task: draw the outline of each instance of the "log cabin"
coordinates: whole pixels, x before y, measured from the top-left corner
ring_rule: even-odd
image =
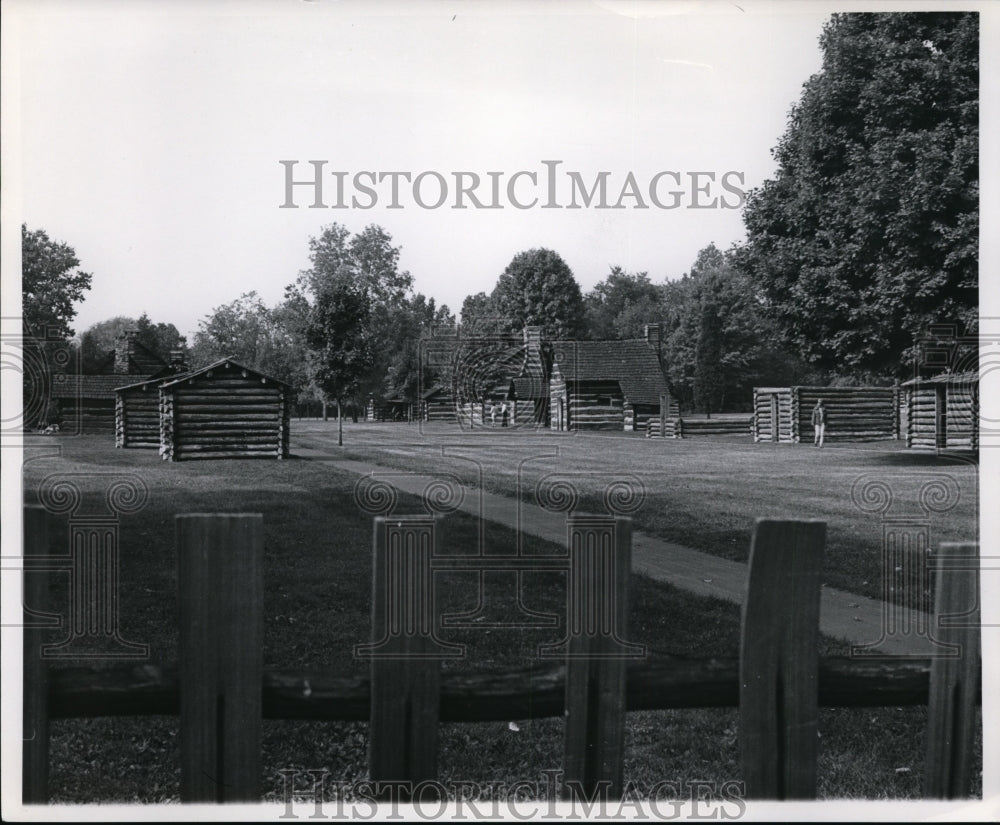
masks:
[[[906,420],[906,444],[907,448],[979,450],[979,377],[977,372],[970,372],[947,373],[928,378],[918,378],[905,382],[902,386],[905,393],[907,413]]]
[[[159,392],[160,386],[188,372],[183,349],[176,349],[171,352],[171,362],[147,379],[116,388],[115,425],[116,448],[156,448],[160,447]]]
[[[559,431],[612,429],[617,430],[644,429],[651,418],[659,419],[661,398],[669,398],[669,391],[659,353],[659,325],[648,325],[645,339],[565,342],[555,343],[550,384],[550,412],[551,428]]]
[[[50,399],[58,404],[62,432],[113,433],[116,427],[116,390],[123,385],[146,379],[169,366],[165,360],[137,340],[135,330],[126,330],[117,336],[114,349],[108,352],[104,360],[92,374],[57,373],[50,376]]]
[[[289,420],[295,390],[284,382],[238,363],[230,358],[224,358],[199,369],[182,374],[159,386],[160,457],[165,460],[229,458],[287,458],[289,453]]]

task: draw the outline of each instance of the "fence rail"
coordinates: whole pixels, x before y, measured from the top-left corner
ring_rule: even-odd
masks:
[[[499,674],[441,672],[429,602],[421,602],[441,535],[437,520],[426,516],[375,519],[372,658],[369,676],[348,677],[333,673],[262,669],[263,519],[258,514],[177,516],[181,665],[50,669],[44,657],[38,611],[49,604],[47,575],[25,575],[23,801],[30,804],[47,801],[48,720],[102,716],[177,715],[180,719],[182,800],[226,802],[258,799],[262,719],[369,721],[371,779],[414,782],[436,778],[436,739],[440,722],[503,721],[520,718],[565,717],[564,776],[588,793],[605,782],[613,794],[620,789],[626,711],[705,707],[740,707],[740,747],[748,798],[810,798],[816,795],[817,708],[927,705],[929,714],[924,792],[929,797],[967,796],[976,704],[981,701],[978,598],[969,566],[977,545],[942,545],[939,551],[936,606],[940,638],[961,656],[879,661],[817,657],[819,581],[825,524],[814,521],[759,521],[754,529],[739,659],[638,658],[625,633],[631,537],[628,518],[569,517],[567,525],[567,637],[561,662]],[[40,506],[25,508],[25,558],[39,562],[49,553],[49,518]]]

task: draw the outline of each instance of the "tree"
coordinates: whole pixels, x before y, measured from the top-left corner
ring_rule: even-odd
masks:
[[[168,362],[172,351],[186,346],[186,337],[181,334],[174,324],[161,322],[153,323],[145,311],[135,323],[136,335],[136,340],[164,360]]]
[[[641,337],[646,324],[658,322],[662,313],[663,291],[661,287],[650,282],[648,273],[627,273],[619,266],[612,266],[609,274],[605,280],[597,284],[585,297],[589,335],[596,339],[629,338]]]
[[[532,249],[515,255],[504,271],[490,297],[500,319],[503,331],[516,332],[527,326],[542,326],[545,337],[558,340],[585,336],[585,309],[582,294],[570,268],[556,252],[546,249]]]
[[[753,387],[763,384],[777,386],[820,380],[815,371],[783,345],[774,322],[768,317],[759,291],[748,276],[733,265],[734,252],[724,253],[711,244],[699,252],[691,270],[681,278],[665,284],[662,321],[664,361],[672,393],[683,407],[711,411],[744,408],[750,403]]]
[[[342,403],[344,399],[357,396],[375,361],[375,341],[370,328],[371,306],[370,294],[355,280],[353,268],[344,265],[331,277],[319,281],[306,330],[306,341],[315,357],[314,380],[325,396],[336,400],[338,413],[338,444],[342,445]]]
[[[79,261],[73,248],[64,243],[51,240],[44,230],[29,231],[26,224],[22,224],[22,311],[25,334],[47,340],[58,339],[67,340],[74,334],[70,324],[76,315],[75,303],[84,300],[85,292],[91,288],[92,275],[79,270]]]
[[[917,357],[913,339],[931,323],[953,323],[967,334],[976,331],[978,304],[978,14],[971,13],[835,14],[822,33],[823,67],[804,86],[801,99],[790,114],[787,130],[773,153],[778,163],[777,176],[749,194],[744,216],[748,238],[738,264],[755,279],[788,341],[813,363],[831,370],[898,374]]]
[[[718,306],[711,289],[703,291],[695,356],[693,383],[694,402],[710,417],[712,411],[717,411],[721,405],[724,389],[722,370],[722,341],[723,329]]]
[[[109,353],[113,351],[117,337],[127,330],[135,328],[136,320],[128,316],[117,316],[91,325],[80,337],[79,351],[80,355],[80,369],[84,374],[96,372],[102,367],[108,358]]]
[[[281,379],[299,388],[307,383],[303,332],[299,325],[297,309],[284,303],[272,308],[267,307],[254,290],[229,303],[215,308],[209,316],[199,322],[199,330],[195,334],[190,357],[193,366],[200,367],[224,357],[231,357],[245,365]]]
[[[319,236],[310,239],[310,268],[300,273],[296,282],[289,289],[304,306],[315,308],[318,296],[335,282],[344,278],[350,279],[365,297],[367,309],[365,317],[366,335],[379,345],[372,350],[368,373],[358,376],[354,397],[341,396],[341,400],[351,400],[355,411],[369,395],[380,395],[387,391],[386,377],[394,361],[407,345],[407,326],[400,323],[400,317],[408,311],[407,305],[412,289],[412,278],[408,272],[399,270],[400,248],[392,245],[392,237],[383,228],[373,224],[354,236],[342,224],[334,223],[323,228]]]

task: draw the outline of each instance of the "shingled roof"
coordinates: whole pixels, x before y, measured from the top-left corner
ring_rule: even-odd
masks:
[[[617,381],[626,399],[632,403],[659,404],[660,395],[668,393],[669,389],[656,353],[643,338],[638,340],[582,341],[556,345],[554,369],[568,382],[585,381]]]
[[[58,373],[51,376],[50,387],[52,399],[106,399],[111,400],[115,398],[115,391],[121,384],[124,376],[116,374],[104,375],[85,375]]]
[[[233,369],[241,372],[247,377],[252,376],[264,382],[270,382],[287,388],[291,386],[286,382],[267,374],[244,365],[229,357],[225,357],[200,368],[180,373],[159,385],[164,388],[169,388],[204,376],[211,377],[212,373],[221,369],[226,371]]]

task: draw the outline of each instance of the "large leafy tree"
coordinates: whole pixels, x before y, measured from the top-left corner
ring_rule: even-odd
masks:
[[[609,275],[594,287],[585,297],[589,335],[596,339],[631,338],[641,337],[645,324],[658,322],[662,313],[663,286],[651,283],[647,272],[629,273],[619,266],[612,266]]]
[[[343,280],[349,280],[363,296],[366,307],[364,321],[366,337],[377,344],[370,353],[367,372],[351,382],[353,389],[350,397],[341,394],[340,401],[350,400],[354,409],[362,405],[369,394],[382,395],[389,391],[386,380],[390,369],[410,343],[410,327],[401,321],[409,311],[408,303],[412,293],[412,276],[399,268],[400,248],[392,245],[392,236],[381,227],[373,224],[353,236],[344,225],[333,223],[323,228],[320,234],[310,240],[310,268],[300,273],[296,282],[289,287],[288,296],[311,310],[317,308],[319,296]]]
[[[546,249],[532,249],[516,254],[502,274],[490,298],[505,331],[516,332],[529,325],[542,327],[544,335],[551,339],[564,339],[582,337],[586,330],[584,302],[580,288],[567,264],[556,252]]]
[[[665,284],[662,321],[664,340],[663,355],[671,390],[684,408],[705,411],[745,409],[750,403],[754,386],[818,382],[823,378],[783,345],[774,323],[764,312],[764,301],[751,279],[734,265],[732,252],[724,253],[711,244],[699,252],[691,270],[681,278]]]
[[[748,238],[739,262],[760,287],[788,340],[812,363],[842,371],[894,374],[915,357],[914,339],[929,323],[953,323],[967,332],[975,331],[978,303],[978,15],[970,13],[835,14],[822,33],[823,69],[807,82],[774,154],[779,166],[775,178],[749,194],[744,216]]]
[[[190,357],[193,367],[203,366],[222,357],[231,357],[246,365],[279,378],[300,388],[307,382],[304,351],[303,333],[298,324],[298,314],[285,302],[273,308],[267,306],[254,290],[229,303],[215,308],[206,318],[199,322],[199,329],[195,334]]]
[[[26,334],[49,340],[57,339],[68,340],[73,334],[71,323],[76,315],[75,303],[82,301],[91,286],[92,276],[79,269],[79,261],[73,248],[65,243],[52,240],[44,230],[30,230],[22,223],[22,306],[23,326]]]
[[[342,444],[342,404],[345,399],[357,398],[376,361],[378,340],[373,336],[371,324],[372,304],[370,294],[357,281],[354,269],[344,264],[330,277],[324,279],[318,284],[306,327],[306,341],[313,355],[313,379],[326,398],[335,399],[338,411],[339,443]]]

